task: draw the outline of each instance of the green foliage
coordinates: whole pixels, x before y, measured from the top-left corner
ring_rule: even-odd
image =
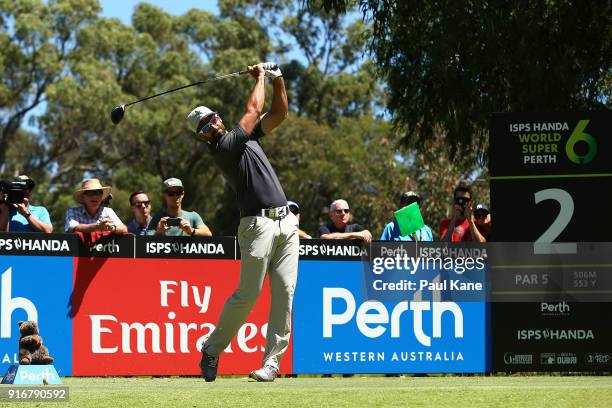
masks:
[[[96,0],[16,1],[0,0],[0,68],[3,74],[0,84],[0,173],[5,177],[24,172],[35,178],[38,184],[33,201],[48,206],[57,232],[63,230],[65,209],[76,204],[71,196],[84,178],[97,177],[114,188],[112,205],[125,223],[131,218],[127,199],[133,191],[144,190],[152,197],[154,210],[160,209],[162,180],[178,176],[186,186],[185,209],[198,211],[216,235],[235,235],[239,215],[234,196],[202,143],[189,132],[184,118],[193,107],[204,104],[218,111],[229,128],[241,118],[253,82],[247,75],[188,89],[128,107],[123,122],[114,126],[108,118],[112,107],[212,76],[237,71],[257,61],[274,60],[280,62],[287,85],[291,112],[288,121],[261,141],[290,199],[298,201],[303,208],[302,227],[312,234],[328,219],[325,209],[334,198],[347,198],[354,211],[354,221],[363,224],[377,236],[396,208],[398,194],[414,185],[422,194],[455,184],[458,172],[472,177],[477,173],[471,157],[460,167],[439,166],[447,183],[415,169],[414,162],[425,169],[441,150],[433,149],[397,153],[398,136],[388,123],[378,118],[386,99],[374,65],[363,48],[373,32],[363,21],[351,21],[344,15],[307,6],[300,0],[220,0],[218,15],[195,9],[177,17],[145,2],[138,5],[132,14],[132,25],[99,16],[100,6]],[[29,133],[22,129],[23,119],[45,100],[46,106],[31,124],[37,132]],[[436,217],[443,211],[434,209]]]
[[[545,406],[606,408],[612,405],[612,389],[609,376],[549,375],[523,375],[501,376],[478,375],[470,376],[453,375],[405,376],[394,378],[382,377],[374,375],[359,375],[349,378],[319,378],[315,376],[300,374],[298,378],[281,378],[276,380],[273,386],[263,387],[244,376],[221,377],[213,384],[202,384],[201,378],[187,377],[67,377],[61,378],[70,389],[70,404],[76,406],[97,407],[128,406],[134,408],[147,408],[153,406],[176,408],[195,405],[194,401],[206,399],[209,406],[250,406],[256,401],[266,398],[277,406],[303,407],[322,406],[350,407],[355,406],[396,407],[430,406],[461,408],[504,407],[539,408]]]
[[[469,146],[482,141],[487,128],[487,117],[491,112],[519,111],[562,111],[611,107],[610,89],[605,87],[605,78],[610,75],[612,68],[612,11],[610,2],[593,0],[577,3],[569,0],[549,1],[495,2],[485,1],[458,2],[449,0],[421,1],[360,0],[360,5],[365,16],[372,21],[373,31],[369,43],[376,57],[376,63],[387,80],[390,99],[388,106],[398,126],[405,131],[405,144],[421,146],[434,137],[434,129],[442,125],[446,133],[445,143],[451,146]],[[323,0],[326,10],[343,11],[348,2],[336,0]],[[451,154],[459,152],[455,147]]]
[[[399,164],[395,156],[394,137],[389,124],[368,118],[358,119],[344,118],[333,128],[309,119],[291,116],[282,126],[263,140],[262,144],[277,173],[289,200],[297,201],[301,208],[301,227],[312,235],[316,234],[319,224],[330,222],[325,209],[334,199],[343,198],[351,205],[354,221],[371,230],[374,235],[380,235],[385,223],[389,222],[396,204],[392,198],[399,195],[406,183],[407,168]]]

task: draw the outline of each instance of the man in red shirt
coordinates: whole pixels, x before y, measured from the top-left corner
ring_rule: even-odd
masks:
[[[454,189],[454,197],[453,210],[451,219],[447,218],[441,221],[440,231],[441,241],[462,242],[470,241],[477,242],[487,242],[487,235],[486,231],[475,224],[472,208],[472,198],[473,194],[471,186],[462,182]],[[448,228],[451,224],[454,228]]]

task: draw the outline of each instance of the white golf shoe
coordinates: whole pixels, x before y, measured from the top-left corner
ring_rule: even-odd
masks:
[[[251,378],[259,382],[270,382],[274,381],[277,375],[278,371],[277,369],[269,365],[265,365],[265,366],[257,370],[252,371],[249,376]]]

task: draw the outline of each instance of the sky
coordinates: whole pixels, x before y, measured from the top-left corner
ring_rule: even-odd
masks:
[[[218,14],[217,0],[99,0],[103,10],[101,14],[106,17],[114,17],[118,18],[125,24],[131,24],[131,16],[136,5],[142,2],[145,2],[159,7],[167,13],[175,15],[182,15],[189,10],[193,8],[199,8]]]

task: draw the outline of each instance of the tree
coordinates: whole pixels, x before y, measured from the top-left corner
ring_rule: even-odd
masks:
[[[101,10],[96,0],[52,0],[45,2],[38,0],[0,0],[0,47],[1,51],[0,68],[2,75],[0,81],[0,171],[4,166],[7,148],[16,141],[16,137],[26,116],[42,103],[48,86],[55,82],[61,76],[69,54],[74,45],[74,39],[80,29]]]
[[[269,0],[265,1],[245,0],[223,0],[219,2],[222,15],[238,18],[243,15],[254,16],[266,28],[268,35],[274,45],[273,50],[279,60],[287,62],[281,66],[287,84],[291,110],[301,116],[310,117],[334,125],[341,117],[351,117],[360,118],[382,110],[383,96],[380,90],[380,85],[373,66],[364,53],[364,45],[371,32],[370,27],[361,21],[352,19],[334,11],[327,12],[318,7],[309,7],[301,0]],[[296,53],[302,58],[295,58]]]
[[[381,233],[385,223],[389,221],[397,205],[396,199],[406,187],[408,169],[397,160],[394,147],[397,138],[387,123],[369,118],[341,118],[334,127],[309,119],[292,115],[284,124],[262,140],[264,148],[276,171],[289,199],[300,202],[302,228],[314,235],[321,224],[329,222],[326,209],[334,199],[342,198],[347,200],[352,207],[354,220],[372,231],[374,235]]]
[[[373,31],[369,44],[375,56],[376,63],[387,81],[390,98],[388,106],[397,125],[405,131],[405,144],[421,144],[433,138],[435,126],[443,126],[452,155],[477,143],[484,150],[487,146],[480,143],[486,135],[487,119],[491,112],[520,111],[562,111],[611,107],[610,88],[605,86],[606,77],[610,77],[612,58],[612,16],[611,3],[593,0],[576,3],[569,0],[548,1],[492,2],[484,0],[466,3],[447,0],[421,1],[359,0],[365,18],[372,21]],[[324,9],[343,13],[352,2],[339,0],[312,0],[310,5],[322,4]]]
[[[298,1],[221,1],[220,16],[196,9],[175,17],[152,5],[141,3],[134,11],[131,25],[97,15],[98,3],[92,0],[59,0],[46,4],[19,0],[18,4],[36,4],[41,7],[57,7],[56,15],[74,19],[58,25],[56,37],[69,38],[64,46],[48,37],[48,43],[55,48],[54,55],[64,55],[59,67],[41,94],[41,112],[31,124],[36,127],[30,132],[20,129],[13,137],[20,142],[8,146],[3,177],[18,171],[33,174],[37,182],[34,200],[49,207],[56,231],[62,231],[66,207],[75,205],[72,194],[84,178],[97,177],[113,188],[113,207],[125,222],[130,218],[127,196],[136,189],[149,192],[156,210],[160,208],[160,182],[169,177],[180,177],[186,186],[185,208],[198,211],[216,235],[235,235],[238,216],[234,195],[212,161],[206,147],[187,128],[185,118],[190,109],[201,104],[216,108],[230,128],[239,120],[253,83],[248,77],[240,77],[178,92],[129,107],[122,122],[116,126],[108,119],[112,107],[216,74],[238,71],[254,61],[279,60],[290,89],[291,113],[285,124],[262,140],[289,196],[301,202],[305,211],[304,226],[314,233],[320,222],[328,222],[321,210],[340,195],[353,204],[356,220],[378,233],[397,203],[389,199],[405,189],[407,167],[396,159],[395,144],[398,139],[387,123],[374,118],[382,97],[372,64],[362,57],[362,47],[369,28],[360,22],[350,23],[343,18],[303,8]],[[290,59],[288,48],[273,31],[279,29],[300,40]],[[267,6],[279,10],[270,26],[263,12]],[[0,49],[1,61],[7,61],[13,48]],[[74,7],[90,10],[85,20]],[[19,66],[20,75],[26,78],[27,68]],[[300,31],[307,30],[314,37],[307,39]],[[310,57],[294,58],[296,51]],[[4,25],[10,32],[12,22]]]

